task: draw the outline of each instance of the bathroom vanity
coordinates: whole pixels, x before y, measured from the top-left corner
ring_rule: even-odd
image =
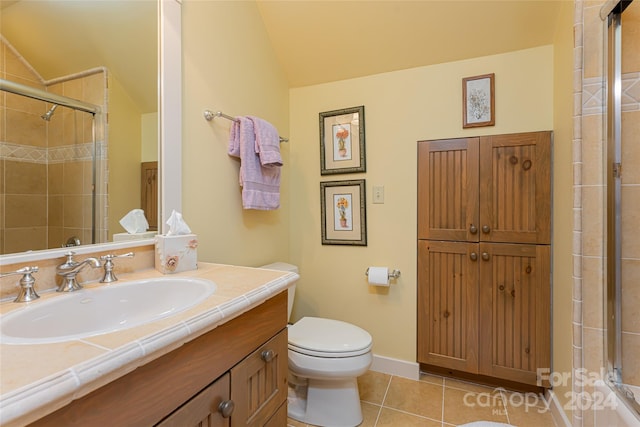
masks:
[[[2,344],[2,396],[0,402],[2,425],[65,426],[107,425],[128,426],[180,426],[197,425],[202,422],[211,426],[280,426],[286,424],[287,370],[287,288],[298,276],[291,273],[200,263],[198,270],[186,274],[211,280],[217,284],[216,292],[194,308],[156,322],[100,336],[89,337],[72,343],[14,345]],[[26,379],[20,387],[19,368],[24,365],[25,357],[37,358],[36,364],[50,363],[50,368],[36,369],[41,378]],[[148,276],[162,277],[154,270],[130,275],[132,280]],[[94,356],[78,361],[78,347],[85,347],[81,353]],[[4,313],[10,303],[3,303]]]

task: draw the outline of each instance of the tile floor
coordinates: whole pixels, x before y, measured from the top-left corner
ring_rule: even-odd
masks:
[[[555,424],[542,396],[512,392],[427,374],[423,374],[418,381],[376,372],[370,371],[358,379],[364,420],[360,427],[411,427],[415,426],[434,427],[449,427],[481,420],[498,422],[521,427],[554,427]],[[288,427],[307,427],[306,424],[289,419]]]

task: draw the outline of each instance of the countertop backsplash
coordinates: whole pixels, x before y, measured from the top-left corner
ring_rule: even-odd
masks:
[[[97,257],[112,253],[117,255],[132,252],[136,253],[133,258],[117,258],[114,262],[115,266],[114,270],[115,274],[130,273],[154,268],[154,255],[155,249],[153,243],[139,246],[105,250],[102,246],[99,251],[89,252],[83,251],[74,257],[78,262],[88,257]],[[3,273],[13,271],[26,266],[39,266],[39,271],[33,275],[36,280],[35,285],[36,292],[41,293],[55,290],[61,278],[56,276],[56,267],[64,262],[66,258],[61,253],[59,257],[51,258],[46,251],[42,252],[45,259],[1,265],[0,269]],[[14,275],[0,278],[0,301],[12,300],[18,295],[20,275]],[[104,268],[84,268],[78,275],[78,282],[82,284],[100,281],[104,273]],[[69,251],[75,248],[68,248]]]

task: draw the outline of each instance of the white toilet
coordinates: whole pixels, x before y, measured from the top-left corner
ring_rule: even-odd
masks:
[[[365,373],[372,363],[372,337],[368,332],[354,325],[341,321],[312,317],[304,317],[288,328],[289,387],[288,416],[303,423],[331,427],[356,427],[363,421],[357,382],[357,377]],[[298,268],[290,264],[278,262],[260,267],[263,268],[298,273]],[[288,297],[288,313],[290,318],[292,309],[295,291],[295,285],[289,288]]]

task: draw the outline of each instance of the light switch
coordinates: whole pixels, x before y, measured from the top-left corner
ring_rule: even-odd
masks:
[[[373,186],[373,203],[376,204],[383,204],[384,202],[384,186]]]

